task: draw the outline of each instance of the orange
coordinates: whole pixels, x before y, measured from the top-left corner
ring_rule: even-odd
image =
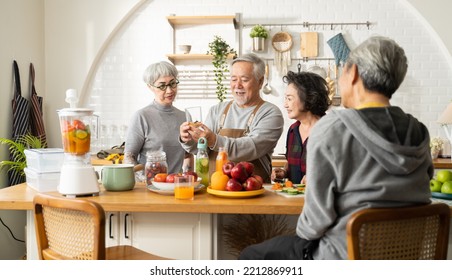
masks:
[[[215,190],[226,190],[226,186],[229,179],[230,178],[221,171],[217,171],[212,174],[210,182],[211,184],[211,188]]]

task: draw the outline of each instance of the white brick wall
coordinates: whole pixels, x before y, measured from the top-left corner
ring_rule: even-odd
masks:
[[[452,83],[451,58],[439,38],[412,7],[403,0],[384,0],[380,1],[366,0],[304,0],[260,1],[178,0],[167,1],[157,0],[151,2],[126,22],[102,54],[96,75],[92,78],[88,93],[90,97],[87,105],[92,107],[100,114],[104,124],[127,125],[131,113],[152,101],[153,97],[142,81],[142,73],[149,63],[166,59],[166,54],[172,52],[172,29],[165,19],[168,14],[185,15],[233,15],[240,12],[244,24],[323,22],[364,22],[369,21],[373,24],[370,29],[352,26],[337,26],[333,29],[319,27],[310,29],[319,32],[319,57],[334,57],[326,41],[339,32],[343,33],[348,45],[352,48],[368,37],[376,34],[391,37],[404,47],[409,61],[409,70],[405,81],[392,100],[393,104],[401,107],[418,118],[428,126],[431,136],[446,137],[436,121],[440,113],[452,99]],[[216,32],[235,48],[233,26],[220,26],[178,28],[176,44],[193,44],[192,53],[204,53]],[[272,95],[264,95],[265,99],[280,106],[285,116],[282,105],[285,87],[281,80],[281,76],[271,67],[271,83],[273,90]],[[300,37],[299,33],[309,29],[298,26],[274,26],[269,29],[272,35],[281,29],[292,34],[294,44],[290,53],[293,58],[299,58]],[[189,99],[179,99],[175,104],[179,109],[202,104],[204,117],[210,106],[216,103],[216,99],[195,100]],[[244,27],[242,34],[242,53],[250,52],[251,42],[248,34],[250,27]],[[178,68],[182,71],[192,68],[208,69],[210,64],[201,61],[194,65],[179,64]],[[285,131],[274,153],[283,153],[285,148]],[[275,57],[269,41],[267,51],[259,54],[264,58],[270,59]],[[298,59],[292,61],[290,70],[297,71]],[[303,69],[307,69],[314,61],[303,63]],[[327,67],[327,61],[317,61],[320,66]],[[291,124],[292,120],[286,119],[286,128]]]

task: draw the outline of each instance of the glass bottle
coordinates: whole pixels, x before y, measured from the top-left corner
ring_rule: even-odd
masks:
[[[152,185],[151,179],[153,179],[156,174],[161,173],[167,173],[168,171],[168,166],[166,160],[166,153],[162,151],[148,151],[146,154],[147,159],[145,167],[146,184],[148,186]]]
[[[220,147],[218,153],[217,157],[216,158],[216,170],[214,171],[218,171],[223,172],[223,166],[228,160],[228,155],[226,150],[224,147]]]
[[[205,186],[209,186],[209,157],[207,151],[207,142],[206,138],[202,137],[198,139],[197,149],[198,147],[198,152],[196,158],[196,171],[197,175],[201,178],[201,183]]]

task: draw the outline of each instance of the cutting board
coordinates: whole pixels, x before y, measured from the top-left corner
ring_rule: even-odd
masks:
[[[301,32],[301,49],[300,49],[302,58],[303,57],[317,57],[318,55],[318,33],[316,32]]]

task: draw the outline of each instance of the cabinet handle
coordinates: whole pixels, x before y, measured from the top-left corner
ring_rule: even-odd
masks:
[[[125,217],[124,220],[124,235],[126,239],[129,239],[127,227],[128,224],[127,221],[129,215],[127,212],[124,217]]]
[[[114,215],[115,214],[110,214],[109,219],[109,238],[112,239],[115,237],[112,235],[112,218]]]

